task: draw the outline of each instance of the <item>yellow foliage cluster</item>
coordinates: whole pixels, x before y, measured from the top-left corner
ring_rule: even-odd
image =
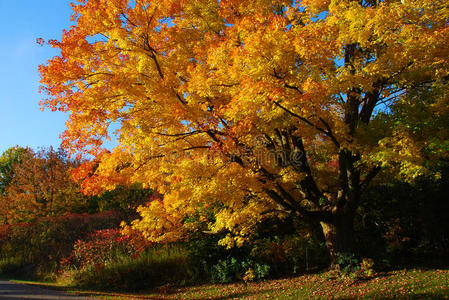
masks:
[[[415,86],[428,82],[444,82],[449,74],[449,9],[444,1],[426,0],[379,1],[321,0],[294,1],[268,0],[152,0],[85,0],[73,7],[76,25],[63,33],[62,41],[50,41],[51,45],[61,50],[61,54],[40,67],[42,90],[49,96],[42,106],[71,112],[64,138],[64,146],[73,152],[81,151],[98,157],[97,179],[91,186],[108,189],[119,183],[140,182],[161,192],[165,197],[138,209],[142,218],[130,224],[152,241],[177,240],[191,230],[227,231],[231,234],[221,242],[227,245],[241,245],[252,233],[256,224],[272,213],[305,215],[304,210],[333,212],[341,198],[349,186],[364,186],[376,173],[378,167],[394,168],[407,177],[413,178],[423,173],[422,143],[408,129],[379,118],[406,93]],[[119,146],[111,152],[102,151],[102,140],[109,137],[111,126],[115,128]],[[436,111],[442,111],[447,103],[447,92],[436,105]]]

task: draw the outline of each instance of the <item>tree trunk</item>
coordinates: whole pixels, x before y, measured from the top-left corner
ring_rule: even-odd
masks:
[[[335,266],[339,253],[354,253],[354,230],[353,225],[354,217],[351,215],[344,215],[340,216],[335,216],[334,220],[330,222],[326,222],[322,221],[320,222],[323,232],[325,239],[326,246],[328,250],[331,262],[331,267]]]

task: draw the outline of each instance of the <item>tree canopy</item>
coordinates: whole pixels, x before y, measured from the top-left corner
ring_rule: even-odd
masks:
[[[22,158],[28,150],[19,146],[15,146],[8,149],[0,156],[0,195],[4,195],[8,187],[13,179],[13,165],[21,162]]]
[[[99,166],[86,165],[78,171],[86,190],[110,189],[118,184],[140,182],[161,192],[165,196],[139,208],[142,218],[131,225],[153,241],[168,241],[182,238],[189,231],[205,225],[214,232],[227,231],[231,234],[221,242],[227,245],[241,245],[253,231],[254,225],[268,216],[293,214],[305,219],[321,223],[331,255],[351,249],[352,221],[362,193],[381,170],[406,179],[412,179],[428,172],[426,166],[448,134],[446,129],[425,133],[439,135],[432,149],[429,140],[398,118],[392,118],[393,106],[405,100],[404,95],[419,88],[437,91],[432,103],[404,106],[407,117],[419,116],[422,105],[432,114],[447,113],[447,89],[449,54],[449,7],[444,0],[365,0],[309,0],[303,1],[255,0],[180,0],[84,0],[73,6],[75,25],[64,32],[61,41],[49,40],[50,45],[61,50],[61,54],[40,66],[42,89],[48,96],[42,106],[71,113],[62,143],[72,153],[81,152],[96,156]],[[119,144],[111,153],[102,149],[102,141],[115,134]],[[421,101],[419,97],[408,97],[409,101]]]

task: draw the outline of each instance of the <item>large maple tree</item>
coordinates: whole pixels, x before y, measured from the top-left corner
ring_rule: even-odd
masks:
[[[290,214],[321,224],[331,258],[335,259],[338,253],[351,251],[353,246],[353,220],[363,192],[382,170],[410,179],[426,172],[425,164],[430,154],[426,136],[415,136],[413,129],[390,117],[392,106],[400,102],[408,91],[423,88],[444,91],[447,86],[449,47],[449,7],[446,1],[430,0],[367,0],[363,1],[337,0],[284,1],[280,0],[84,0],[73,6],[75,25],[63,33],[62,39],[48,41],[52,46],[60,49],[62,53],[40,67],[42,90],[50,96],[42,104],[52,109],[71,112],[62,144],[73,152],[81,151],[98,157],[94,176],[88,165],[77,174],[86,177],[85,189],[111,188],[118,183],[141,182],[160,191],[164,196],[139,209],[142,218],[131,225],[153,241],[178,239],[197,227],[192,216],[216,232],[225,230],[230,233],[221,243],[241,245],[253,231],[255,224],[272,215],[281,217]],[[437,113],[447,107],[447,95],[440,91],[427,107]],[[102,141],[113,134],[114,128],[119,145],[110,152],[102,150]],[[447,132],[439,132],[441,140],[447,137]]]

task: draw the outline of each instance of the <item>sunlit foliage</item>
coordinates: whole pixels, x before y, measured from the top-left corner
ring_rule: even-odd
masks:
[[[422,151],[431,148],[399,119],[383,116],[393,114],[392,105],[404,100],[403,95],[417,88],[433,88],[447,85],[449,56],[449,7],[444,1],[428,0],[377,1],[323,0],[292,1],[278,0],[173,1],[84,0],[73,6],[75,26],[64,32],[61,41],[49,40],[50,45],[61,50],[61,54],[40,67],[42,90],[48,97],[42,106],[71,113],[62,142],[69,151],[87,153],[97,157],[99,166],[84,168],[87,190],[112,189],[115,185],[140,182],[161,192],[165,196],[139,208],[142,218],[131,225],[152,241],[174,241],[197,229],[198,222],[186,222],[195,217],[213,232],[226,231],[230,233],[221,243],[229,246],[240,245],[252,234],[254,225],[270,215],[284,216],[290,214],[321,222],[331,256],[351,248],[352,221],[362,193],[382,169],[407,180],[429,173],[426,163],[434,153]],[[432,114],[447,113],[447,94],[441,93],[435,103],[422,105]],[[110,153],[102,149],[102,140],[117,136],[118,146]],[[415,111],[405,113],[420,115],[419,104]],[[429,134],[440,135],[432,129]]]

